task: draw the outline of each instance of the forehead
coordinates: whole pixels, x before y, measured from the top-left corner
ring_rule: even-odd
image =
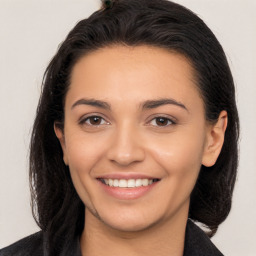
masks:
[[[67,96],[74,98],[85,96],[91,98],[117,99],[124,100],[147,100],[153,97],[157,98],[174,97],[178,100],[195,100],[193,96],[200,97],[196,83],[195,74],[194,70],[189,60],[181,54],[157,47],[147,46],[137,46],[133,47],[118,45],[114,45],[91,52],[82,57],[75,65],[72,71],[70,88]]]
[[[75,65],[72,71],[71,77],[71,83],[74,79],[74,77],[79,77],[79,72],[81,76],[81,70],[85,71],[88,70],[92,71],[93,70],[103,71],[102,68],[107,70],[101,74],[105,76],[116,71],[115,68],[118,64],[120,72],[122,67],[124,72],[132,71],[135,76],[134,67],[139,67],[141,72],[143,67],[145,71],[158,71],[154,74],[158,75],[162,72],[163,74],[170,69],[169,76],[164,77],[166,78],[170,77],[175,78],[175,73],[176,73],[195,82],[196,74],[190,61],[190,60],[180,53],[158,47],[145,45],[137,46],[111,45],[88,53],[79,60]]]

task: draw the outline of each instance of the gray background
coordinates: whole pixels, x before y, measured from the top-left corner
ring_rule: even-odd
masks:
[[[28,179],[28,157],[29,139],[44,70],[55,52],[59,44],[78,20],[86,17],[99,7],[100,1],[96,0],[0,0],[0,208],[0,248],[38,230],[31,215]],[[252,0],[175,0],[191,9],[201,17],[213,31],[223,46],[228,58],[234,77],[237,89],[237,99],[241,122],[240,162],[238,179],[235,191],[232,210],[227,220],[220,227],[213,241],[225,255],[240,256],[251,256],[256,255],[255,231],[256,227],[256,149],[256,50],[256,1]]]

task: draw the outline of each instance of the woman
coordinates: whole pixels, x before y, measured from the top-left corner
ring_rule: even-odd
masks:
[[[237,143],[239,126],[232,75],[222,48],[209,28],[194,13],[179,5],[165,0],[120,0],[116,1],[105,1],[102,9],[77,24],[63,43],[46,70],[42,93],[31,139],[30,172],[34,216],[42,231],[20,241],[0,251],[0,255],[189,255],[222,255],[209,239],[229,214],[237,167]],[[193,223],[198,221],[208,228],[206,234]]]

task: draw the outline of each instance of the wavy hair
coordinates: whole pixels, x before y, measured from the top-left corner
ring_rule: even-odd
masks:
[[[57,255],[58,248],[62,247],[62,236],[69,236],[66,241],[70,241],[82,232],[84,225],[85,206],[77,194],[72,182],[68,167],[64,165],[61,146],[54,132],[54,123],[58,122],[63,127],[65,96],[69,88],[72,69],[79,59],[88,53],[112,44],[121,44],[130,46],[147,45],[159,47],[182,54],[191,62],[197,77],[197,85],[204,102],[206,120],[216,122],[221,111],[226,110],[228,114],[228,123],[223,148],[214,166],[210,167],[202,166],[197,182],[191,196],[189,218],[201,223],[209,228],[208,236],[214,235],[220,223],[224,222],[230,211],[233,191],[237,173],[238,155],[239,122],[235,98],[235,91],[232,75],[224,52],[220,44],[212,32],[200,18],[192,12],[181,5],[165,0],[118,0],[116,1],[104,1],[102,8],[94,13],[88,18],[81,21],[73,28],[59,48],[46,70],[42,86],[42,91],[37,110],[32,133],[30,152],[30,184],[32,197],[33,215],[40,228],[47,233],[50,251],[50,255]]]

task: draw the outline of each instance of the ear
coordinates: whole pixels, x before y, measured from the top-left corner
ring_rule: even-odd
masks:
[[[68,160],[67,158],[65,141],[64,132],[63,128],[61,128],[59,123],[55,122],[54,123],[54,129],[56,136],[58,139],[61,145],[63,153],[63,160],[66,165],[68,165]]]
[[[202,160],[202,164],[207,167],[213,166],[217,160],[218,157],[220,153],[224,142],[225,132],[227,127],[228,119],[227,113],[226,111],[222,111],[219,116],[217,122],[211,125],[209,125],[206,136],[206,141]]]

